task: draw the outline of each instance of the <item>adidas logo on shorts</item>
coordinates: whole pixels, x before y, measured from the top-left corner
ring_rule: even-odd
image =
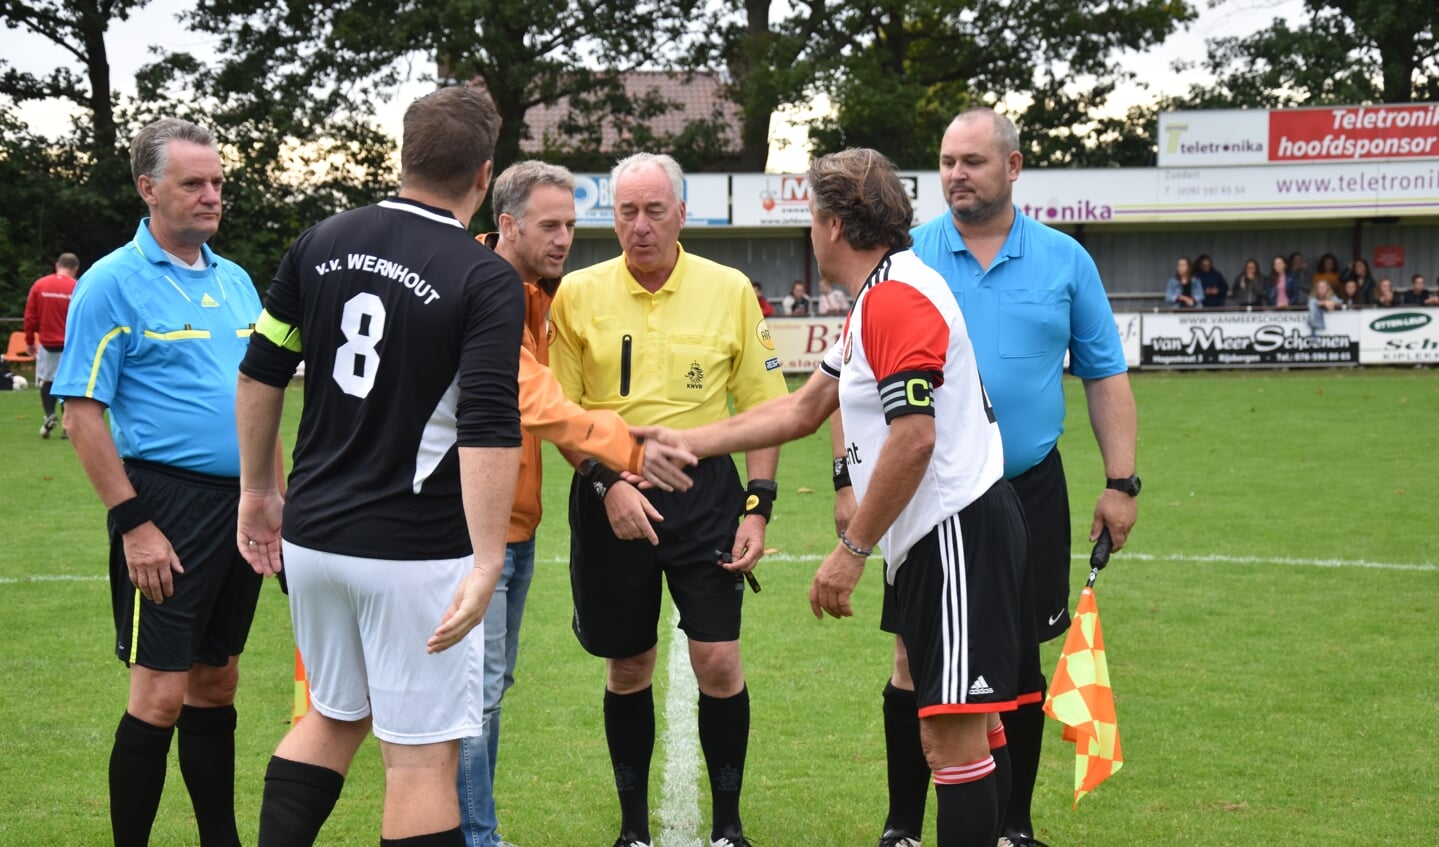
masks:
[[[979,675],[974,681],[970,687],[968,692],[971,696],[983,694],[993,694],[993,688],[988,684],[983,675]]]

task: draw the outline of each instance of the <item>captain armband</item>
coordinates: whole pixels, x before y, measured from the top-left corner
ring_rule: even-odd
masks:
[[[254,326],[254,332],[264,337],[277,347],[295,353],[302,353],[302,346],[299,328],[277,319],[266,310],[261,313]]]
[[[746,498],[744,516],[759,515],[768,523],[772,517],[773,504],[777,496],[777,483],[771,480],[756,479],[750,481],[746,490]]]
[[[604,501],[612,487],[622,480],[620,474],[593,458],[587,458],[577,468],[578,473],[600,501]]]
[[[935,417],[932,393],[943,381],[941,373],[934,371],[906,371],[893,374],[878,382],[878,387],[886,423],[892,423],[895,418],[906,415],[921,414]]]

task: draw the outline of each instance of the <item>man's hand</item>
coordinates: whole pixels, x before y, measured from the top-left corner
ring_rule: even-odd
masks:
[[[835,492],[834,521],[837,535],[845,532],[857,509],[857,503],[852,486],[847,486]]]
[[[809,592],[811,609],[817,619],[822,619],[824,611],[836,618],[852,616],[853,612],[849,599],[863,572],[864,561],[850,552],[841,545],[836,545],[835,549],[828,555],[816,573]]]
[[[693,486],[693,481],[682,469],[697,464],[697,459],[684,443],[682,438],[676,433],[676,441],[668,441],[647,437],[645,441],[642,472],[644,479],[663,491],[687,491]]]
[[[627,540],[647,539],[652,546],[658,546],[659,540],[652,524],[665,519],[635,487],[625,482],[620,482],[610,488],[603,502],[613,531],[617,538]]]
[[[36,344],[26,344],[26,351],[29,356],[33,357],[37,356],[38,352],[38,348]]]
[[[1100,496],[1096,504],[1089,538],[1090,542],[1096,541],[1105,526],[1109,528],[1113,544],[1112,551],[1120,551],[1124,546],[1128,535],[1137,519],[1137,506],[1136,499],[1121,491],[1106,489]]]
[[[129,579],[142,594],[153,603],[160,604],[167,598],[173,595],[173,574],[182,574],[184,570],[168,539],[153,522],[147,522],[124,534],[122,540]]]
[[[479,568],[472,568],[457,588],[451,603],[444,613],[441,623],[427,642],[427,653],[438,653],[458,643],[476,626],[481,622],[493,594],[493,584]]]
[[[742,521],[736,533],[734,543],[731,550],[732,562],[722,563],[722,567],[736,573],[752,571],[763,554],[766,525],[764,518],[758,515],[748,515]]]
[[[278,574],[282,568],[280,532],[284,501],[278,490],[272,489],[265,491],[242,489],[240,497],[237,533],[237,545],[242,556],[258,574],[265,576]]]

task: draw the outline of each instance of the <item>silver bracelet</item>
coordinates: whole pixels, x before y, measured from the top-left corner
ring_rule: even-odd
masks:
[[[867,549],[861,548],[854,544],[848,539],[843,531],[839,532],[839,539],[842,545],[852,554],[862,559],[866,559],[873,555],[873,548]]]

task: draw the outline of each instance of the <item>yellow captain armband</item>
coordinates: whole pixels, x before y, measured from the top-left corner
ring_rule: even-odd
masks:
[[[302,346],[299,328],[283,322],[273,316],[265,309],[260,315],[254,327],[254,332],[262,336],[280,348],[296,353],[302,353]]]

